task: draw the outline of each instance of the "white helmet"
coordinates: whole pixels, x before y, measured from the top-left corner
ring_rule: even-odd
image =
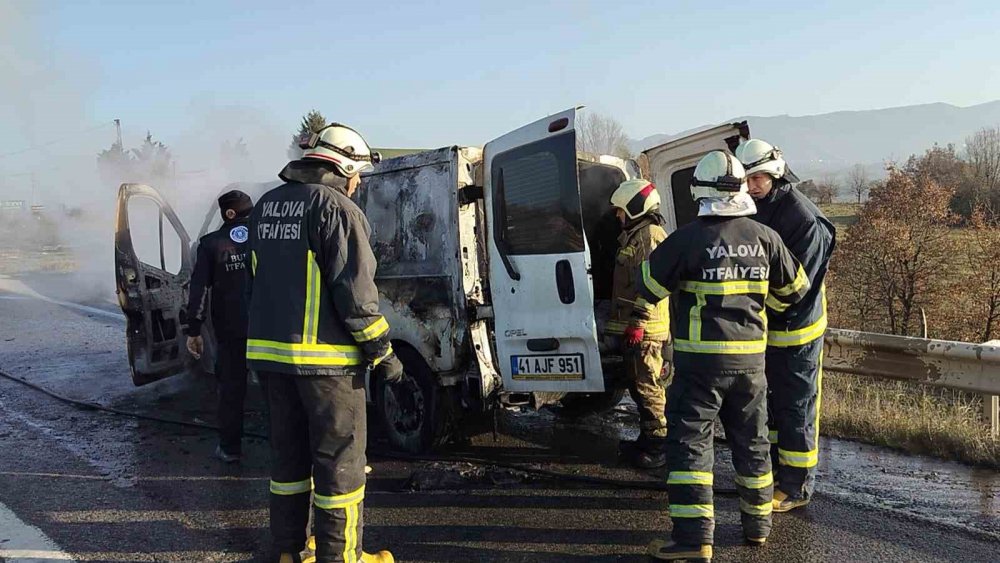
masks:
[[[612,194],[610,200],[612,206],[622,209],[632,221],[659,207],[660,203],[660,198],[655,186],[647,180],[641,179],[634,179],[623,182]]]
[[[785,176],[787,166],[780,149],[760,139],[750,139],[737,147],[736,155],[745,167],[747,176],[760,172],[766,173],[775,178],[781,178]]]
[[[301,139],[299,145],[303,150],[303,158],[318,159],[333,162],[344,176],[350,177],[362,172],[374,170],[374,165],[381,161],[381,156],[377,151],[372,151],[369,145],[358,132],[347,126],[333,122],[319,131]]]
[[[690,186],[691,195],[695,201],[704,198],[726,198],[734,196],[739,193],[748,193],[746,174],[742,165],[734,156],[722,151],[714,151],[705,155],[697,164]]]

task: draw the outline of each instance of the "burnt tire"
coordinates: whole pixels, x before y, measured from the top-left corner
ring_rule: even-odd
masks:
[[[627,389],[620,387],[615,387],[600,393],[570,393],[560,400],[561,407],[553,410],[559,417],[572,419],[579,418],[594,414],[599,414],[609,411],[619,404],[624,397]]]
[[[380,378],[373,382],[377,415],[393,447],[412,453],[423,453],[439,445],[444,439],[444,412],[445,394],[426,362],[416,350],[408,346],[394,344],[394,349],[404,368],[403,380],[398,383],[388,383]]]

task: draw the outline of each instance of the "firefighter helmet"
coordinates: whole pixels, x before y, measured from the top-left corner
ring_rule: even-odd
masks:
[[[655,186],[647,180],[641,179],[633,179],[624,182],[612,193],[610,200],[613,207],[622,209],[630,220],[634,220],[658,208],[660,204],[660,198]]]
[[[374,165],[381,161],[381,156],[377,151],[372,151],[369,145],[359,133],[350,127],[337,123],[332,123],[319,131],[303,137],[299,145],[303,150],[303,158],[324,160],[334,163],[343,175],[349,177],[359,173],[374,170]]]
[[[697,164],[690,186],[690,190],[694,200],[705,198],[726,198],[734,196],[739,193],[746,193],[748,189],[744,168],[734,156],[722,151],[713,151],[704,156]]]
[[[761,172],[766,173],[775,178],[780,178],[786,175],[787,166],[780,149],[760,139],[750,139],[736,148],[736,155],[744,166],[747,176]]]

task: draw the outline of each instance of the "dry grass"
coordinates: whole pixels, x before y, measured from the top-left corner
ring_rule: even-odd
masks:
[[[1000,440],[990,437],[982,418],[982,400],[979,396],[963,392],[932,388],[907,382],[874,380],[870,378],[841,374],[829,374],[824,375],[821,434],[857,440],[864,442],[981,466],[1000,468]]]

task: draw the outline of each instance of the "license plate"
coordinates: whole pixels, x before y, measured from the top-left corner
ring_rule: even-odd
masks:
[[[514,380],[584,380],[583,354],[573,354],[571,355],[524,355],[511,357],[512,375]]]

